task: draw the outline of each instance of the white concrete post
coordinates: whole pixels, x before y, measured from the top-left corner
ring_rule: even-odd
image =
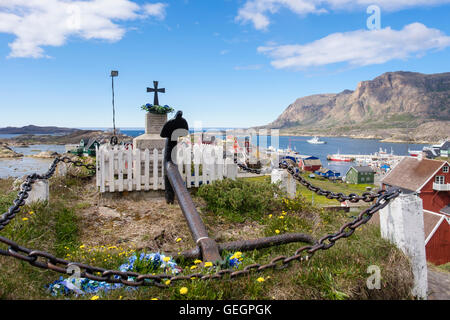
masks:
[[[414,194],[402,194],[380,211],[380,227],[382,237],[388,239],[404,252],[410,258],[414,279],[414,286],[412,294],[420,299],[426,299],[428,287],[427,274],[427,267],[425,249],[424,224],[422,200]]]
[[[226,177],[233,180],[236,180],[238,170],[238,166],[236,164],[232,163],[233,164],[225,164],[226,166]]]
[[[57,176],[66,176],[68,171],[68,165],[64,162],[59,162],[57,167],[56,172]]]
[[[25,202],[28,205],[34,202],[40,201],[44,202],[45,201],[49,201],[49,184],[48,180],[37,180],[32,184],[32,189],[29,193],[29,195]]]
[[[289,198],[293,199],[296,195],[296,182],[292,177],[286,170],[282,169],[273,169],[271,175],[271,183],[276,183],[281,182],[280,187],[286,192],[287,192]]]

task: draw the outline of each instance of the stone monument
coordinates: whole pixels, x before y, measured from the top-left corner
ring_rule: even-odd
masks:
[[[147,111],[146,115],[145,128],[145,134],[139,136],[133,139],[133,147],[143,150],[148,149],[152,152],[155,148],[161,151],[165,146],[165,139],[160,136],[161,131],[164,125],[167,121],[167,113],[170,112],[171,108],[167,106],[161,107],[160,105],[159,107],[158,92],[165,93],[165,88],[158,88],[158,81],[154,81],[154,88],[147,88],[147,92],[154,92],[154,105],[148,104],[142,107]]]

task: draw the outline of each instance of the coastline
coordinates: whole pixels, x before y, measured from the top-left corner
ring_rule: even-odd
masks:
[[[376,136],[370,136],[348,135],[343,135],[321,134],[308,134],[280,133],[279,136],[283,136],[304,137],[311,137],[315,136],[322,137],[347,138],[351,139],[372,140],[377,140],[380,142],[392,143],[411,144],[434,144],[439,143],[439,141],[421,140],[416,141],[387,138]]]

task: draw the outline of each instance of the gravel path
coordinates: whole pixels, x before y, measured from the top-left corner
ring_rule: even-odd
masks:
[[[428,289],[429,293],[428,300],[450,300],[450,273],[442,271],[437,271],[436,269],[428,267]]]

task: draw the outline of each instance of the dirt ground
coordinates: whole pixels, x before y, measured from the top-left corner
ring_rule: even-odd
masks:
[[[136,200],[126,194],[115,198],[101,196],[96,190],[95,186],[92,182],[86,189],[86,195],[81,203],[83,209],[79,211],[80,219],[81,240],[83,244],[91,247],[104,245],[109,246],[118,246],[126,248],[143,249],[150,252],[157,252],[174,253],[195,248],[189,229],[182,212],[176,201],[173,205],[167,204],[163,196],[150,193],[142,199]],[[215,216],[202,214],[203,205],[199,199],[194,197],[194,202],[208,230],[209,236],[220,242],[256,238],[262,235],[262,226],[255,222],[251,222],[240,224],[230,224]],[[177,242],[178,237],[182,240]]]

